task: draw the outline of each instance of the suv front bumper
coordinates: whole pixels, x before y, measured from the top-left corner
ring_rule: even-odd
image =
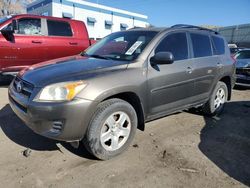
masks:
[[[242,68],[237,68],[236,71],[236,85],[246,86],[250,86],[250,68],[248,67],[244,68],[246,67]]]
[[[89,100],[81,99],[76,99],[71,101],[65,102],[54,103],[46,102],[35,102],[31,100],[28,100],[25,102],[24,98],[21,94],[16,92],[14,88],[11,83],[9,90],[9,103],[12,109],[19,118],[30,128],[35,132],[43,136],[57,140],[68,141],[68,142],[81,140],[84,136],[86,130],[90,120],[97,105],[97,103]]]

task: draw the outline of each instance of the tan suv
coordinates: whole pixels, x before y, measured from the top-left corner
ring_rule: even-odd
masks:
[[[178,25],[167,29],[161,28],[135,29],[114,33],[106,37],[80,55],[63,58],[35,65],[19,73],[9,88],[9,101],[14,112],[33,130],[39,134],[53,139],[67,141],[78,145],[79,141],[83,141],[87,149],[98,158],[104,160],[114,157],[128,148],[135,134],[137,128],[144,130],[145,122],[182,110],[194,107],[201,107],[207,115],[215,115],[221,112],[226,101],[230,99],[235,79],[235,66],[224,38],[214,31],[198,27],[185,25]]]

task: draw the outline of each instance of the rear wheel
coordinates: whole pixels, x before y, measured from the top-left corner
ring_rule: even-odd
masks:
[[[84,139],[83,141],[85,146],[93,155],[102,160],[106,160],[111,158],[121,153],[128,148],[135,134],[137,126],[137,118],[136,113],[134,109],[130,104],[123,100],[119,99],[110,99],[99,104],[98,108],[92,119],[90,123]]]
[[[208,115],[210,116],[214,116],[222,112],[224,105],[227,100],[228,96],[228,90],[227,85],[223,82],[219,81],[216,86],[209,100],[203,107],[203,112]]]

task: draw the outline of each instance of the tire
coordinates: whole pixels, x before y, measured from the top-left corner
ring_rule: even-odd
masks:
[[[203,107],[203,111],[206,115],[210,116],[214,116],[218,115],[223,111],[224,105],[227,100],[228,96],[228,90],[227,85],[223,82],[219,81],[214,89],[212,94],[209,100],[205,103]]]
[[[127,102],[123,100],[114,98],[115,99],[110,99],[103,102],[99,104],[95,113],[90,123],[84,138],[83,142],[85,146],[88,150],[92,154],[99,159],[103,160],[107,160],[112,158],[118,155],[127,149],[132,141],[134,137],[137,127],[137,116],[135,111],[133,107]]]

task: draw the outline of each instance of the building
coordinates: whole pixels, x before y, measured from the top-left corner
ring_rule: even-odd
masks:
[[[231,44],[235,44],[239,47],[249,47],[250,49],[250,24],[240,24],[242,25],[238,25],[223,27],[217,28],[217,31],[226,38],[227,42]]]
[[[84,21],[87,27],[89,34],[90,38],[96,39],[101,38],[113,32],[124,30],[135,27],[145,27],[148,25],[147,20],[148,16],[140,14],[131,12],[102,5],[81,0],[37,0],[27,6],[27,13],[32,14],[51,16],[58,17],[65,17],[74,19]]]

